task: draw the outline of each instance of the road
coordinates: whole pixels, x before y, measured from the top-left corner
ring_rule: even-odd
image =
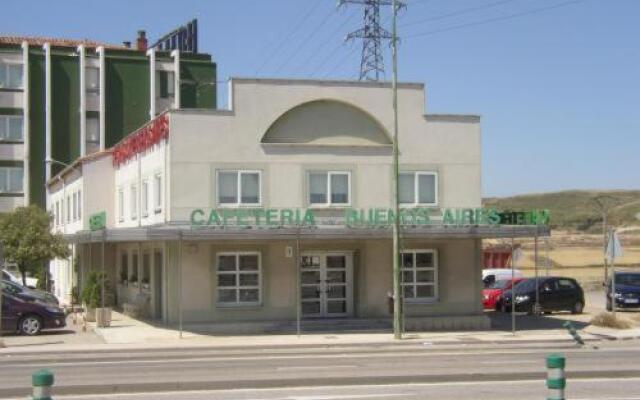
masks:
[[[215,399],[298,399],[305,400],[410,398],[459,399],[537,399],[545,397],[545,356],[555,351],[566,355],[570,394],[572,399],[640,399],[640,341],[598,342],[598,350],[591,347],[579,349],[567,344],[537,344],[502,345],[498,344],[434,345],[427,343],[271,348],[129,350],[125,351],[0,355],[0,398],[25,398],[29,391],[30,374],[42,366],[53,370],[56,376],[55,399]]]

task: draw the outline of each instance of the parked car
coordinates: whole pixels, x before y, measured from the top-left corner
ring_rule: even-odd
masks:
[[[511,289],[513,283],[517,284],[525,278],[517,278],[513,280],[511,279],[498,280],[493,283],[486,288],[482,290],[482,300],[484,309],[493,310],[499,310],[499,300],[504,291]]]
[[[624,272],[615,272],[615,294],[613,294],[613,298],[615,298],[615,304],[616,308],[640,308],[640,273]],[[605,284],[606,300],[606,309],[610,311],[612,310],[612,290],[611,279],[609,278]]]
[[[6,288],[10,289],[15,296],[20,298],[26,301],[38,301],[56,306],[59,306],[59,300],[55,295],[41,290],[31,289],[25,287],[17,283],[7,280],[2,280],[1,283],[2,288]]]
[[[521,271],[517,269],[513,269],[513,275],[511,269],[501,268],[495,269],[482,269],[482,280],[485,288],[487,288],[495,282],[501,280],[508,280],[512,279],[512,276],[516,278],[523,278],[523,275]]]
[[[18,284],[22,285],[23,283],[22,279],[9,271],[5,269],[1,270],[2,274],[1,280],[9,280]],[[38,280],[39,279],[30,277],[26,277],[25,281],[28,288],[35,289],[37,286]]]
[[[540,311],[544,312],[561,311],[569,311],[574,314],[578,314],[582,313],[585,303],[584,294],[583,290],[575,279],[562,277],[540,277],[536,287],[536,279],[532,278],[526,279],[517,284],[513,289],[504,292],[500,300],[500,309],[506,312],[511,310],[513,293],[515,291],[515,309],[519,312],[524,312],[533,313],[536,300],[536,290],[538,293],[539,299]]]
[[[0,327],[2,331],[13,332],[18,332],[30,336],[39,334],[44,329],[56,329],[66,327],[66,316],[63,310],[56,306],[36,301],[27,301],[18,297],[12,292],[11,287],[7,286],[2,291],[2,319]]]

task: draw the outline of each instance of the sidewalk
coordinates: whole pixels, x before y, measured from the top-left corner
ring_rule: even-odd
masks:
[[[22,346],[6,342],[8,348],[0,349],[0,353],[54,352],[59,351],[81,351],[89,349],[93,351],[106,351],[122,349],[211,348],[276,348],[322,346],[413,345],[431,346],[490,345],[510,345],[541,344],[570,345],[575,343],[565,329],[528,329],[517,331],[515,335],[506,330],[442,332],[413,332],[405,334],[400,341],[394,339],[391,333],[370,332],[352,333],[302,333],[299,337],[295,334],[231,335],[215,335],[196,333],[185,329],[181,337],[177,329],[154,325],[114,312],[110,328],[97,328],[91,324],[88,329],[93,331],[95,339],[82,341],[52,342]],[[584,341],[619,340],[640,339],[640,328],[620,330],[587,326],[579,331]]]

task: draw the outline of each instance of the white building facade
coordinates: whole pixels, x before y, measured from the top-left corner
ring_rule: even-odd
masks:
[[[67,234],[75,249],[73,259],[60,261],[77,266],[65,277],[67,293],[72,285],[82,286],[82,279],[91,269],[107,271],[117,305],[134,304],[145,317],[222,331],[261,332],[289,328],[294,320],[302,325],[332,323],[337,319],[357,320],[390,326],[389,294],[392,289],[392,126],[391,90],[389,84],[333,81],[235,79],[229,83],[231,110],[170,110],[123,140],[112,149],[75,163],[49,182],[50,207],[58,230]],[[488,328],[481,304],[481,242],[483,238],[548,235],[542,216],[533,213],[510,227],[504,214],[481,208],[481,165],[479,116],[425,114],[423,84],[399,84],[401,270],[406,329],[459,328]]]

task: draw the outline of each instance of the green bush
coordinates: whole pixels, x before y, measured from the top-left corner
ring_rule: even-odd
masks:
[[[105,274],[101,272],[96,272],[94,271],[89,274],[82,291],[82,301],[90,308],[96,308],[102,306],[102,282],[104,276],[105,306],[110,305],[110,287],[109,282]]]

